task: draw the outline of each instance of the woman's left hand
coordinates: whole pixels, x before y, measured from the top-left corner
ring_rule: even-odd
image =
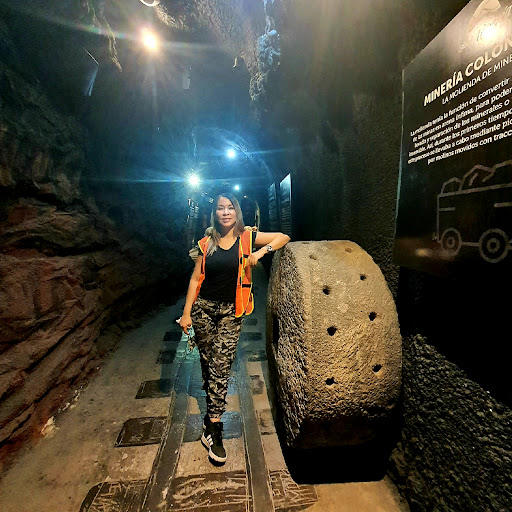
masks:
[[[261,249],[252,253],[251,253],[247,259],[247,265],[252,266],[254,266],[258,263],[259,259],[266,253],[261,250]]]

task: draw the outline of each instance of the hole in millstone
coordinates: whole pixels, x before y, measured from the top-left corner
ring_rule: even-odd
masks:
[[[353,252],[352,248],[345,248],[345,251],[349,253]]]
[[[327,295],[329,295],[331,290],[329,286],[324,286],[323,289],[323,293]]]
[[[371,312],[369,316],[369,319],[372,321],[374,321],[377,316],[377,313],[373,312]]]
[[[374,366],[373,369],[374,372],[377,373],[382,369],[382,365],[378,364]]]
[[[367,279],[367,276],[363,274],[360,275],[360,280],[364,281],[365,280]]]
[[[310,254],[310,259],[315,260],[317,260],[318,259],[316,255],[314,254]]]
[[[328,378],[327,380],[326,378],[326,382],[325,380],[327,386],[331,386],[333,385],[335,381],[334,382],[334,378]]]
[[[336,327],[332,326],[328,328],[327,331],[330,336],[332,336],[336,333],[337,329]]]

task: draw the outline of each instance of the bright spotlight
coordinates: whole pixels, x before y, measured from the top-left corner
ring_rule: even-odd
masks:
[[[236,156],[236,152],[233,148],[229,148],[226,152],[227,157],[231,159],[234,159]]]
[[[194,174],[190,176],[189,175],[188,181],[190,185],[194,187],[198,186],[200,182],[200,178],[196,175]]]
[[[235,185],[234,188],[235,191],[239,191],[240,189],[240,185]]]
[[[150,51],[155,51],[157,50],[159,45],[159,41],[157,37],[154,33],[147,29],[142,30],[142,42],[146,48]]]

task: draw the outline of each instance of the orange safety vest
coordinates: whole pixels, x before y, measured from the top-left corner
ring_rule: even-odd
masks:
[[[239,238],[239,259],[237,285],[235,303],[235,317],[241,317],[243,314],[248,315],[252,313],[254,309],[254,303],[252,289],[252,275],[251,266],[247,266],[247,259],[252,252],[252,231],[244,231]],[[197,298],[202,284],[205,278],[205,262],[210,236],[201,239],[198,244],[203,254],[201,272],[194,302]]]

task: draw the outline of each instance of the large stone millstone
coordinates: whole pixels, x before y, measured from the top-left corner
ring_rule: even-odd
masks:
[[[349,241],[291,242],[282,250],[275,254],[272,266],[267,305],[267,348],[271,378],[277,400],[278,422],[282,427],[286,445],[291,448],[300,449],[362,444],[373,439],[388,424],[399,398],[401,383],[401,338],[395,304],[382,273],[371,257],[358,245]]]

